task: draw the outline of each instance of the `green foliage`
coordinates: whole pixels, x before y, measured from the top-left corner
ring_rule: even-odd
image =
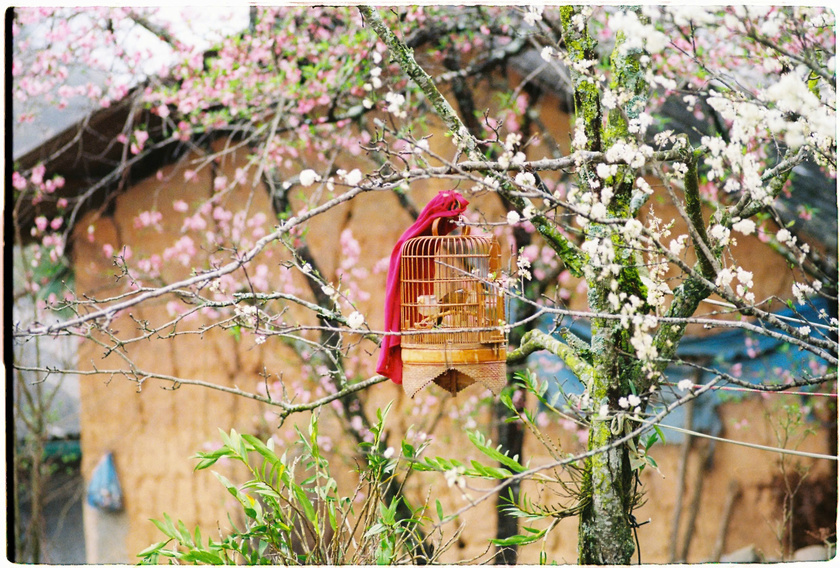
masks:
[[[175,521],[167,514],[152,522],[166,537],[138,554],[143,564],[174,563],[210,564],[289,564],[296,565],[349,563],[358,564],[389,564],[406,561],[406,544],[415,536],[413,527],[428,521],[419,509],[406,519],[396,514],[403,497],[382,500],[398,461],[380,452],[384,425],[389,408],[377,413],[377,423],[372,426],[373,440],[362,447],[367,463],[359,470],[360,481],[351,495],[341,495],[336,479],[330,474],[329,464],[317,445],[318,417],[313,414],[307,433],[296,428],[298,438],[290,450],[278,455],[270,438],[266,443],[254,436],[232,430],[228,433],[220,431],[222,446],[217,449],[196,454],[198,472],[212,467],[222,460],[237,462],[247,470],[249,479],[239,486],[214,470],[214,475],[238,504],[242,513],[239,519],[231,519],[231,531],[219,540],[203,538],[199,528],[189,531],[182,521]],[[404,453],[416,454],[417,450],[404,443]],[[443,515],[438,503],[438,515]]]

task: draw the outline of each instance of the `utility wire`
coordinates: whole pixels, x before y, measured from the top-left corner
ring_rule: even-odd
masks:
[[[713,386],[710,390],[720,390],[746,392],[750,393],[795,395],[804,396],[817,396],[837,398],[838,394],[836,392],[832,393],[798,391],[765,391],[758,389],[753,389],[741,387]],[[678,387],[678,383],[663,383],[673,387]],[[703,385],[698,384],[693,384],[690,388],[698,388]]]
[[[783,448],[778,448],[723,438],[670,425],[659,422],[658,427],[665,428],[680,432],[689,435],[751,448],[760,450],[805,457],[838,461],[838,456],[826,455],[787,449]],[[628,415],[628,418],[647,425],[654,425],[654,423],[637,417]]]

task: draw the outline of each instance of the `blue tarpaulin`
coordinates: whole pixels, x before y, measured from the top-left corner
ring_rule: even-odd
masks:
[[[736,328],[705,336],[685,336],[678,347],[676,357],[706,368],[726,373],[753,384],[764,383],[783,383],[788,376],[797,377],[814,372],[810,369],[824,366],[826,362],[809,352],[800,349],[782,339],[778,339]],[[549,383],[546,399],[551,401],[559,389],[567,395],[582,395],[584,386],[571,370],[564,366],[560,359],[550,353],[540,352],[530,359],[529,365],[541,380]],[[711,391],[694,400],[691,430],[718,435],[722,428],[716,407],[724,400],[730,400],[738,396],[726,391]],[[557,319],[547,314],[540,319],[538,326],[544,332],[563,326],[588,344],[591,337],[589,320]],[[667,382],[674,383],[688,379],[697,384],[706,384],[717,374],[681,364],[668,365],[665,373]],[[819,297],[806,305],[798,305],[795,312],[790,308],[776,313],[782,317],[795,317],[802,322],[794,326],[799,327],[807,322],[827,324],[817,316],[820,310],[828,310],[828,302]],[[654,413],[676,400],[681,393],[674,388],[664,387],[650,401],[648,410]],[[667,425],[685,427],[685,406],[680,406],[670,413],[662,422]],[[682,443],[684,434],[665,428],[663,432],[670,443]],[[816,330],[812,325],[812,335],[816,335]],[[559,397],[557,403],[562,404],[563,398]]]

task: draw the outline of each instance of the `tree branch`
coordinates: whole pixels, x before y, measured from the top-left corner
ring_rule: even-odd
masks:
[[[546,350],[557,356],[585,383],[593,371],[591,366],[577,355],[576,351],[568,345],[535,328],[525,334],[519,347],[508,353],[507,358],[507,364],[513,364],[520,363],[535,351]]]
[[[359,10],[376,33],[389,48],[403,71],[419,86],[431,103],[437,114],[444,122],[454,137],[459,147],[465,149],[468,157],[481,162],[481,153],[477,151],[477,142],[462,122],[453,108],[438,90],[432,79],[415,60],[412,52],[384,23],[376,10],[369,6],[359,6]],[[543,215],[538,214],[531,218],[531,222],[574,275],[582,275],[583,258],[577,247],[568,239]],[[518,195],[507,176],[497,176],[500,183],[499,192],[515,206],[521,213],[529,203]]]

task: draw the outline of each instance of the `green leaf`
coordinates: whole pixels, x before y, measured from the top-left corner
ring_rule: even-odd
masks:
[[[514,459],[503,453],[497,449],[489,446],[489,441],[486,441],[479,431],[469,431],[468,437],[477,449],[489,457],[495,460],[517,473],[524,472],[527,468]]]
[[[177,531],[171,519],[168,514],[164,513],[164,520],[162,521],[151,519],[150,520],[161,532],[171,539],[178,540],[179,536]]]
[[[137,557],[148,557],[159,553],[165,546],[171,542],[171,539],[167,539],[169,540],[159,542],[150,546],[138,553]]]
[[[387,528],[384,524],[380,523],[376,523],[365,532],[364,536],[367,538],[374,536],[383,532],[387,530]]]
[[[245,487],[251,489],[255,493],[272,499],[278,501],[283,497],[273,488],[262,481],[252,480],[243,485]]]
[[[199,549],[203,549],[201,533],[200,532],[200,528],[196,525],[194,537],[194,542],[195,546]]]
[[[177,525],[177,529],[179,533],[181,543],[187,546],[192,546],[193,544],[192,537],[189,531],[183,521],[178,520]]]
[[[503,539],[491,539],[491,543],[501,546],[524,545],[532,543],[538,540],[544,535],[544,531],[539,531],[538,533],[529,535],[516,535]]]
[[[279,456],[267,446],[259,439],[254,436],[243,433],[242,438],[247,442],[262,456],[270,463],[278,466],[282,465]]]
[[[416,454],[416,450],[413,445],[409,444],[406,440],[402,440],[402,450],[403,456],[409,459],[413,459]]]
[[[442,505],[438,499],[435,500],[435,501],[438,517],[440,521],[443,521],[444,517]]]
[[[327,506],[328,518],[331,527],[333,531],[337,530],[337,523],[335,505],[335,501],[330,501]]]
[[[311,523],[315,524],[317,514],[311,501],[304,490],[298,485],[294,484],[292,488],[296,499],[303,508],[305,516]]]
[[[653,425],[655,431],[658,435],[660,440],[664,443],[665,441],[665,437],[662,431],[658,425],[654,424],[654,427]]]
[[[503,479],[511,476],[512,475],[510,471],[505,469],[489,467],[482,464],[472,459],[471,464],[477,473],[481,476],[498,479]]]
[[[181,556],[181,560],[187,562],[200,563],[216,565],[221,565],[226,562],[217,554],[203,550],[191,550]]]

